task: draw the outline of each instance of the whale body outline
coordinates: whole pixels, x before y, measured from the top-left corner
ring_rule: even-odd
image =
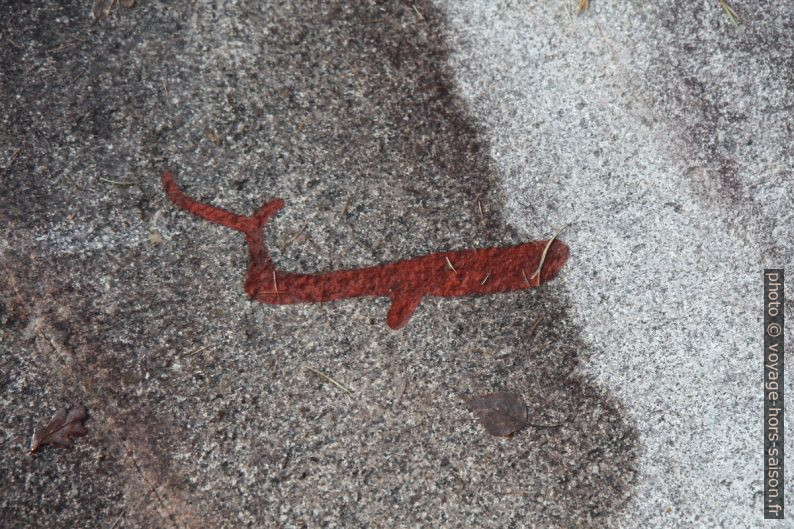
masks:
[[[173,203],[198,217],[245,234],[251,256],[244,288],[249,298],[268,304],[287,304],[325,302],[364,296],[388,297],[392,300],[386,323],[393,329],[398,330],[407,324],[425,296],[452,297],[489,294],[534,288],[556,277],[569,257],[569,248],[557,239],[532,241],[512,246],[468,249],[438,252],[398,261],[362,268],[337,270],[312,274],[289,273],[277,270],[265,246],[264,225],[285,206],[282,199],[269,200],[250,216],[239,215],[219,207],[197,201],[182,190],[171,171],[164,171],[162,180],[166,193]]]

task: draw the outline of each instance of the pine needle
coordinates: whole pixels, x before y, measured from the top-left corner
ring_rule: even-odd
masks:
[[[539,276],[546,259],[547,253],[551,245],[562,232],[562,231],[568,227],[568,225],[563,225],[565,226],[560,227],[548,241],[544,250],[542,254],[540,262],[536,271],[529,277],[532,279],[538,276],[538,286],[540,283],[540,278]]]
[[[336,386],[347,394],[351,399],[353,396],[353,391],[349,388],[331,377],[316,369],[306,365],[304,368],[318,375],[326,380]]]
[[[728,4],[727,0],[719,0],[721,6],[733,24],[738,27],[740,24],[738,16],[733,8]]]
[[[118,181],[105,178],[101,177],[97,179],[106,183],[121,186],[131,186],[138,185],[138,182],[130,181]]]

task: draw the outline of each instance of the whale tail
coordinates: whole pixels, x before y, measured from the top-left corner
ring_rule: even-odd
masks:
[[[162,176],[162,181],[168,196],[177,206],[199,217],[219,225],[239,231],[246,235],[251,257],[249,276],[249,284],[252,277],[256,277],[276,271],[274,265],[265,246],[263,229],[268,220],[284,207],[284,200],[276,199],[266,203],[250,216],[239,215],[218,207],[199,202],[185,193],[177,184],[174,174],[169,171],[165,171]],[[253,296],[253,290],[246,286],[249,296]]]

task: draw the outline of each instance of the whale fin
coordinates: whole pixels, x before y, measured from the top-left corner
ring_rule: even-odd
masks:
[[[423,295],[421,294],[407,293],[409,294],[395,294],[392,298],[392,302],[387,319],[387,323],[392,329],[397,330],[406,325],[422,301]]]

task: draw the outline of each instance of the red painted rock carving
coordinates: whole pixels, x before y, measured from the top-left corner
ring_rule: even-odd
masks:
[[[268,304],[287,304],[330,301],[361,296],[384,296],[392,299],[387,322],[392,329],[400,329],[407,323],[425,296],[452,297],[513,291],[535,287],[554,278],[568,259],[570,249],[560,241],[534,241],[510,247],[484,248],[435,253],[406,260],[364,268],[312,274],[295,274],[277,271],[264,245],[264,226],[284,205],[284,200],[278,199],[266,203],[250,216],[239,215],[195,200],[181,190],[171,172],[165,171],[161,178],[170,199],[178,206],[204,219],[241,232],[246,236],[250,254],[250,261],[245,289],[249,297]],[[540,273],[535,272],[542,263]]]

